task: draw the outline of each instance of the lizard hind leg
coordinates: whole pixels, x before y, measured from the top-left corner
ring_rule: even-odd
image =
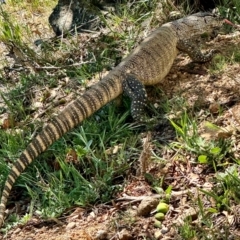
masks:
[[[215,52],[216,54],[216,50],[213,49],[206,53],[202,53],[197,45],[193,43],[189,40],[179,40],[177,44],[177,48],[181,51],[182,51],[188,54],[194,62],[198,62],[202,63],[207,62],[211,60],[214,54]]]
[[[146,107],[147,98],[147,94],[144,85],[138,80],[136,76],[131,74],[127,74],[126,78],[123,82],[123,91],[131,100],[131,114],[132,116],[135,121],[142,121],[143,119],[144,108]]]

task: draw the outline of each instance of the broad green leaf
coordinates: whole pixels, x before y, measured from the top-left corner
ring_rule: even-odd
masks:
[[[199,155],[198,158],[198,162],[203,163],[208,163],[207,156],[205,155]]]
[[[216,155],[220,153],[221,152],[221,148],[217,147],[213,148],[209,151],[213,154]]]

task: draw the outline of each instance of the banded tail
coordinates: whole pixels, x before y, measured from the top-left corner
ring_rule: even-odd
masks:
[[[11,169],[5,184],[2,195],[1,199],[0,208],[0,228],[4,221],[4,215],[8,198],[13,185],[19,176],[32,161],[49,147],[53,143],[60,138],[67,132],[72,129],[79,124],[85,119],[94,113],[103,106],[121,94],[122,92],[121,74],[112,72],[108,78],[108,76],[70,104],[57,116],[35,137],[33,139],[21,155],[19,159],[15,162]]]

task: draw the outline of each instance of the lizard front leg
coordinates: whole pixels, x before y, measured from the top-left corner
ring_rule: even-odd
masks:
[[[198,47],[189,40],[179,40],[177,44],[177,48],[181,51],[182,51],[188,54],[194,62],[207,62],[211,60],[213,56],[213,54],[217,51],[215,50],[210,50],[210,51],[206,53],[202,53]]]
[[[145,106],[146,106],[147,98],[147,94],[144,85],[139,81],[135,75],[129,74],[127,74],[126,78],[123,82],[123,91],[131,100],[131,114],[134,120],[137,121],[141,121]]]

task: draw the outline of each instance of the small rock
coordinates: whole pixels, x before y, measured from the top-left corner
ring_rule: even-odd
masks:
[[[164,234],[168,233],[169,231],[170,230],[166,227],[164,227],[161,229],[161,233]]]
[[[76,225],[76,223],[75,222],[72,222],[68,223],[68,225],[66,227],[67,230],[73,229]]]
[[[32,108],[35,109],[42,108],[43,107],[43,103],[39,101],[37,101],[32,104]]]
[[[105,230],[99,230],[96,234],[95,236],[95,240],[104,240],[108,239],[108,232]]]
[[[158,230],[154,232],[154,235],[155,239],[161,239],[162,238],[162,234],[160,230]]]
[[[154,107],[156,110],[159,106],[159,104],[158,103],[154,103]]]
[[[14,234],[19,234],[17,233],[21,232],[21,228],[17,228],[14,232]]]
[[[211,114],[215,114],[219,113],[219,112],[221,108],[220,104],[215,102],[211,104],[210,103],[209,110],[211,113]]]
[[[148,216],[153,209],[155,209],[159,202],[159,200],[155,198],[151,197],[147,197],[143,199],[139,205],[138,208],[137,212],[138,216]]]
[[[125,229],[122,230],[122,231],[118,233],[118,239],[121,240],[132,240],[133,238],[129,231],[128,231]]]
[[[60,229],[61,228],[57,227],[53,229],[53,233],[56,233],[60,231]]]

